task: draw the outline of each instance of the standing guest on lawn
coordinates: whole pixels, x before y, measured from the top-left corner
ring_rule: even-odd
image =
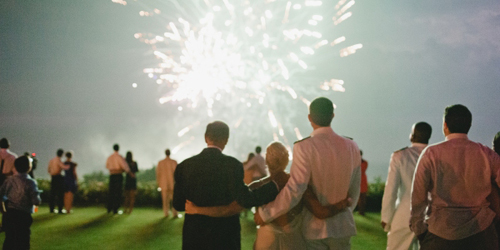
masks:
[[[251,160],[251,159],[255,157],[255,154],[253,153],[249,153],[249,154],[246,161],[242,162],[244,169],[244,183],[248,185],[249,184],[253,181],[253,174],[255,170],[249,168],[248,162],[249,164]]]
[[[490,203],[490,208],[496,213],[496,217],[494,221],[497,234],[499,241],[499,246],[500,244],[500,188],[496,185],[492,185],[492,191],[489,197],[488,196],[488,200]],[[500,154],[500,132],[498,132],[494,137],[492,145],[492,150],[494,150],[499,156]]]
[[[176,209],[172,207],[172,202],[174,190],[174,173],[177,166],[177,162],[169,157],[171,153],[169,149],[165,149],[166,158],[158,162],[156,170],[156,176],[158,187],[160,188],[162,199],[162,204],[164,215],[165,217],[169,217],[169,211],[171,211],[173,218],[178,218],[178,213]]]
[[[431,136],[432,130],[431,126],[425,122],[418,122],[413,125],[410,137],[411,146],[395,151],[391,156],[387,179],[382,202],[381,221],[382,228],[387,232],[387,250],[397,250],[418,249],[418,240],[408,226],[408,222],[410,218],[411,187],[417,161],[422,151],[426,147]]]
[[[361,158],[361,179],[360,194],[357,206],[358,209],[358,213],[363,216],[365,215],[366,206],[366,202],[368,189],[368,183],[367,178],[366,171],[368,167],[368,163],[365,159]],[[363,153],[360,149],[360,154],[362,158]]]
[[[303,212],[303,222],[302,231],[308,249],[350,249],[350,237],[356,235],[356,228],[352,212],[360,194],[360,172],[361,156],[357,144],[353,141],[338,135],[331,128],[331,122],[334,117],[334,109],[333,104],[328,98],[320,97],[312,101],[310,105],[308,118],[314,131],[310,136],[294,144],[293,153],[293,160],[289,179],[286,185],[273,202],[259,208],[254,218],[257,224],[261,225],[265,222],[269,222],[286,213],[300,202],[305,191],[309,185],[323,206],[335,204],[350,197],[353,205],[335,216],[324,219],[316,218],[308,209]]]
[[[10,150],[9,151],[10,145],[9,141],[5,138],[1,138],[3,139],[0,139],[0,186],[2,185],[7,178],[11,176],[15,173],[14,162],[16,160],[17,156],[14,152],[13,154]]]
[[[118,214],[118,210],[120,206],[122,201],[121,201],[123,189],[123,172],[127,172],[130,176],[135,177],[135,174],[131,172],[129,167],[124,158],[118,153],[119,149],[119,145],[114,143],[113,147],[114,153],[107,158],[106,167],[110,171],[109,188],[107,209],[108,213],[113,212],[114,214]]]
[[[244,171],[248,171],[253,173],[252,177],[252,181],[258,180],[264,177],[269,175],[267,166],[266,165],[265,160],[261,154],[262,148],[258,145],[255,149],[255,153],[253,157],[252,158],[248,160],[246,164],[244,164]]]
[[[274,180],[254,191],[250,191],[243,181],[243,166],[241,162],[234,158],[223,154],[222,151],[228,142],[229,134],[229,127],[224,122],[216,121],[207,125],[205,136],[207,147],[199,154],[187,159],[178,165],[174,174],[175,182],[173,204],[178,211],[184,211],[187,199],[200,207],[228,205],[235,200],[241,205],[247,208],[264,204],[274,199],[280,190]],[[183,249],[223,249],[228,250],[241,249],[241,243],[239,215],[219,218],[196,214],[186,214],[183,229]]]
[[[36,155],[35,153],[25,152],[24,155],[30,157],[30,158],[32,161],[32,168],[28,174],[29,174],[32,179],[35,179],[34,174],[34,169],[35,171],[37,166],[38,160],[36,157]]]
[[[48,167],[48,172],[51,176],[51,187],[49,199],[49,205],[50,213],[54,213],[55,207],[57,203],[58,213],[62,213],[64,202],[64,178],[61,173],[65,167],[61,159],[64,153],[63,149],[58,149],[56,153],[56,157],[52,158],[49,162]]]
[[[41,201],[36,181],[29,177],[28,173],[31,168],[31,162],[29,157],[25,156],[21,156],[15,160],[14,164],[17,171],[12,177],[8,178],[0,188],[0,197],[7,197],[6,213],[4,213],[2,217],[3,223],[3,228],[5,231],[5,240],[3,244],[3,250],[21,250],[30,249],[30,227],[33,221],[31,214],[33,211],[35,205],[39,205]]]
[[[500,155],[500,130],[495,136],[493,142],[493,149],[496,153]]]
[[[493,222],[496,214],[489,206],[488,196],[492,189],[492,181],[496,181],[496,185],[500,184],[500,178],[498,174],[500,167],[500,157],[491,149],[483,145],[469,140],[467,134],[471,126],[472,120],[471,112],[465,106],[459,104],[446,107],[444,114],[443,131],[446,138],[443,142],[431,145],[424,149],[418,161],[413,182],[411,200],[411,215],[410,226],[412,231],[417,235],[422,249],[480,249],[484,250],[499,249],[498,239]]]
[[[71,213],[72,205],[74,197],[75,192],[76,194],[77,188],[77,182],[78,180],[76,171],[77,163],[73,162],[72,159],[73,154],[71,150],[65,153],[66,159],[64,163],[65,167],[64,184],[65,188],[64,199],[64,204],[66,211],[67,214]]]
[[[125,213],[126,213],[130,214],[134,208],[135,198],[137,190],[137,181],[135,175],[138,171],[138,167],[137,162],[133,160],[133,156],[131,151],[126,152],[126,161],[129,167],[131,172],[134,173],[134,176],[126,175],[125,184],[125,203],[124,205],[125,209]]]

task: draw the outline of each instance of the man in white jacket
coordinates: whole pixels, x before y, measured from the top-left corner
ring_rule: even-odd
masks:
[[[295,143],[293,150],[293,160],[290,173],[290,177],[286,185],[277,196],[275,200],[259,208],[254,220],[259,223],[269,222],[286,213],[299,203],[305,191],[309,185],[323,206],[337,203],[349,197],[352,201],[352,205],[335,216],[324,219],[316,218],[309,210],[303,210],[303,219],[302,232],[306,241],[307,249],[339,249],[346,250],[351,248],[350,238],[356,234],[356,228],[352,212],[357,203],[360,193],[361,159],[360,150],[354,141],[336,134],[330,126],[334,115],[333,103],[326,98],[320,97],[311,102],[308,118],[313,129],[311,136]]]
[[[423,150],[427,145],[431,135],[432,129],[428,123],[424,122],[417,122],[412,127],[412,131],[410,135],[411,146],[395,151],[391,156],[389,170],[382,203],[381,220],[381,225],[388,234],[387,245],[387,250],[397,250],[418,249],[418,242],[415,235],[409,228],[411,191],[413,177],[418,158]]]

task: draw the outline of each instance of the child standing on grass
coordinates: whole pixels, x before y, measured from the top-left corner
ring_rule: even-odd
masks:
[[[6,180],[0,188],[0,196],[4,201],[7,200],[6,205],[6,211],[3,215],[3,228],[5,231],[5,240],[2,249],[7,250],[13,249],[20,250],[30,249],[30,227],[33,221],[31,215],[34,209],[34,205],[39,205],[41,201],[36,181],[31,178],[28,174],[32,167],[30,158],[26,156],[21,156],[15,160],[14,165],[17,172],[12,176]]]

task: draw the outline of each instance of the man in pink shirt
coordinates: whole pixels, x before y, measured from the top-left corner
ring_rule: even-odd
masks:
[[[467,134],[471,126],[472,116],[469,110],[465,106],[459,104],[446,107],[444,115],[443,132],[446,137],[445,141],[428,146],[422,153],[418,161],[413,181],[411,200],[411,211],[410,228],[417,236],[423,249],[499,249],[498,239],[493,223],[496,214],[490,207],[487,198],[492,189],[492,181],[496,185],[500,184],[500,178],[498,174],[500,167],[500,157],[491,149],[481,144],[469,140]]]
[[[106,163],[106,167],[109,171],[110,175],[109,182],[108,203],[107,206],[108,213],[112,212],[117,215],[119,212],[118,210],[121,204],[122,195],[123,191],[123,172],[125,172],[131,176],[131,177],[135,177],[135,174],[131,172],[129,167],[127,163],[123,157],[118,153],[119,149],[119,145],[114,143],[113,147],[114,153],[108,157]]]
[[[1,138],[3,139],[0,139],[0,187],[6,179],[16,173],[16,171],[14,167],[14,162],[17,157],[17,155],[9,150],[10,146],[10,145],[9,141],[5,138]]]

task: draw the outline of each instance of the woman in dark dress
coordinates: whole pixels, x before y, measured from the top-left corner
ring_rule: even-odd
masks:
[[[77,164],[76,163],[71,161],[73,154],[70,150],[65,155],[67,159],[64,163],[67,169],[64,170],[65,174],[64,179],[65,188],[64,201],[64,206],[67,214],[71,213],[73,198],[74,198],[74,194],[77,190],[77,179],[76,168]]]
[[[132,211],[134,206],[137,187],[137,182],[135,177],[131,177],[131,176],[127,174],[126,176],[125,187],[125,203],[124,205],[125,209],[125,213],[126,213],[130,214]],[[138,168],[137,164],[133,159],[132,152],[128,151],[126,154],[126,161],[132,173],[134,173],[134,174],[138,172]]]

